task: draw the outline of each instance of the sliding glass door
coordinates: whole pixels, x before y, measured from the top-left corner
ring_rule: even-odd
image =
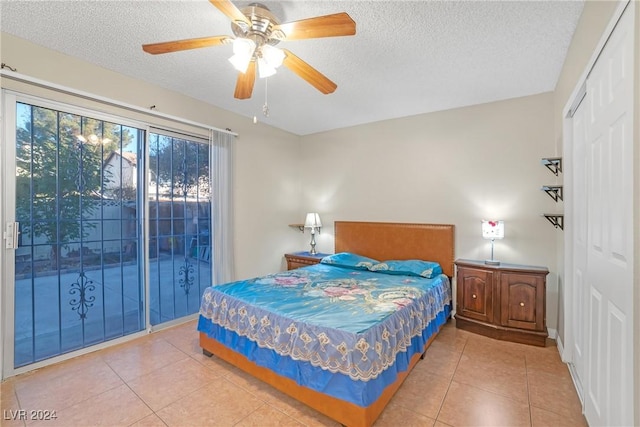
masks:
[[[7,227],[13,226],[19,233],[16,240],[6,239],[2,259],[9,272],[9,280],[3,282],[3,311],[7,313],[4,336],[5,372],[28,370],[31,364],[46,365],[48,359],[147,330],[197,313],[203,290],[212,283],[212,197],[210,181],[210,145],[208,139],[152,128],[145,124],[31,97],[5,93],[5,131],[7,144],[0,147],[6,171],[3,186],[10,189],[3,199],[2,208]]]
[[[145,329],[144,284],[143,278],[141,194],[143,188],[138,159],[143,158],[145,131],[141,128],[39,105],[17,102],[15,106],[16,121],[15,158],[15,218],[20,232],[15,256],[14,299],[14,368],[93,345]]]
[[[149,251],[150,323],[155,325],[198,312],[201,297],[205,287],[211,285],[211,196],[209,174],[210,147],[208,141],[167,132],[150,132],[149,143],[149,187],[148,198],[149,220]]]

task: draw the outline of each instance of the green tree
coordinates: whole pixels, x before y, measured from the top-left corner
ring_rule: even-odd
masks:
[[[208,198],[210,189],[209,182],[209,148],[207,144],[155,134],[151,134],[150,165],[152,180],[155,180],[159,188],[165,188],[169,190],[169,195],[176,198],[183,198],[189,196],[195,196],[197,192],[201,198]]]
[[[35,237],[45,237],[47,243],[52,245],[51,256],[52,268],[57,269],[62,246],[86,236],[90,229],[96,227],[94,222],[81,222],[79,218],[92,219],[103,198],[104,189],[112,179],[108,174],[103,172],[103,161],[113,151],[118,149],[130,141],[133,135],[120,125],[77,115],[25,104],[18,104],[18,119],[16,137],[16,212],[23,234],[31,234]]]

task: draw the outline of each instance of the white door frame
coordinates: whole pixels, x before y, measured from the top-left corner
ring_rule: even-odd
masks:
[[[590,59],[577,82],[563,110],[563,152],[564,182],[565,188],[574,188],[573,175],[573,129],[572,118],[574,113],[583,97],[587,79],[607,42],[624,11],[629,6],[629,13],[635,14],[634,4],[628,0],[620,0],[611,19],[603,33]],[[563,300],[564,318],[564,343],[559,341],[558,344],[563,362],[569,363],[574,360],[574,352],[575,332],[573,328],[573,300],[576,295],[573,277],[574,269],[572,243],[574,236],[574,224],[571,220],[574,216],[574,199],[571,191],[566,191],[565,196],[565,215],[570,219],[565,223],[564,250],[564,296]],[[577,390],[582,401],[582,390]],[[639,417],[636,406],[635,420]],[[634,389],[637,390],[637,382]],[[573,378],[574,372],[571,372]],[[634,311],[638,310],[637,306]]]

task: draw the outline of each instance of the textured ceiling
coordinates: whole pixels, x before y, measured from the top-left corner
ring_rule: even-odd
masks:
[[[173,90],[247,117],[257,116],[260,121],[299,135],[303,135],[365,123],[546,92],[554,89],[583,6],[580,1],[261,1],[283,22],[346,11],[357,24],[356,36],[290,41],[277,45],[288,49],[337,83],[338,89],[332,94],[325,96],[283,66],[268,81],[269,117],[262,114],[265,97],[265,80],[257,80],[251,100],[235,100],[233,95],[237,74],[227,60],[232,54],[232,45],[227,45],[153,56],[142,52],[141,44],[215,35],[232,35],[228,18],[207,1],[18,1],[0,0],[1,31],[115,71]],[[236,5],[241,8],[251,2],[237,0]]]

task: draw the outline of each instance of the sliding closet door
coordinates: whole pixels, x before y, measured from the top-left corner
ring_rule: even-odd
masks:
[[[583,101],[577,108],[572,118],[573,149],[572,154],[572,187],[573,213],[572,217],[573,237],[572,247],[573,259],[573,289],[571,326],[573,333],[572,371],[579,395],[583,397],[583,386],[585,370],[585,349],[586,329],[585,324],[586,290],[588,243],[587,239],[588,215],[588,202],[587,193],[588,171],[586,142],[587,110],[587,101]]]
[[[636,399],[633,394],[633,261],[633,198],[634,194],[633,165],[633,78],[634,54],[633,11],[628,7],[611,35],[587,79],[587,111],[586,152],[588,175],[586,199],[588,223],[587,228],[587,275],[582,283],[586,298],[584,322],[587,329],[585,392],[585,415],[590,425],[624,426],[633,424],[633,406]]]

